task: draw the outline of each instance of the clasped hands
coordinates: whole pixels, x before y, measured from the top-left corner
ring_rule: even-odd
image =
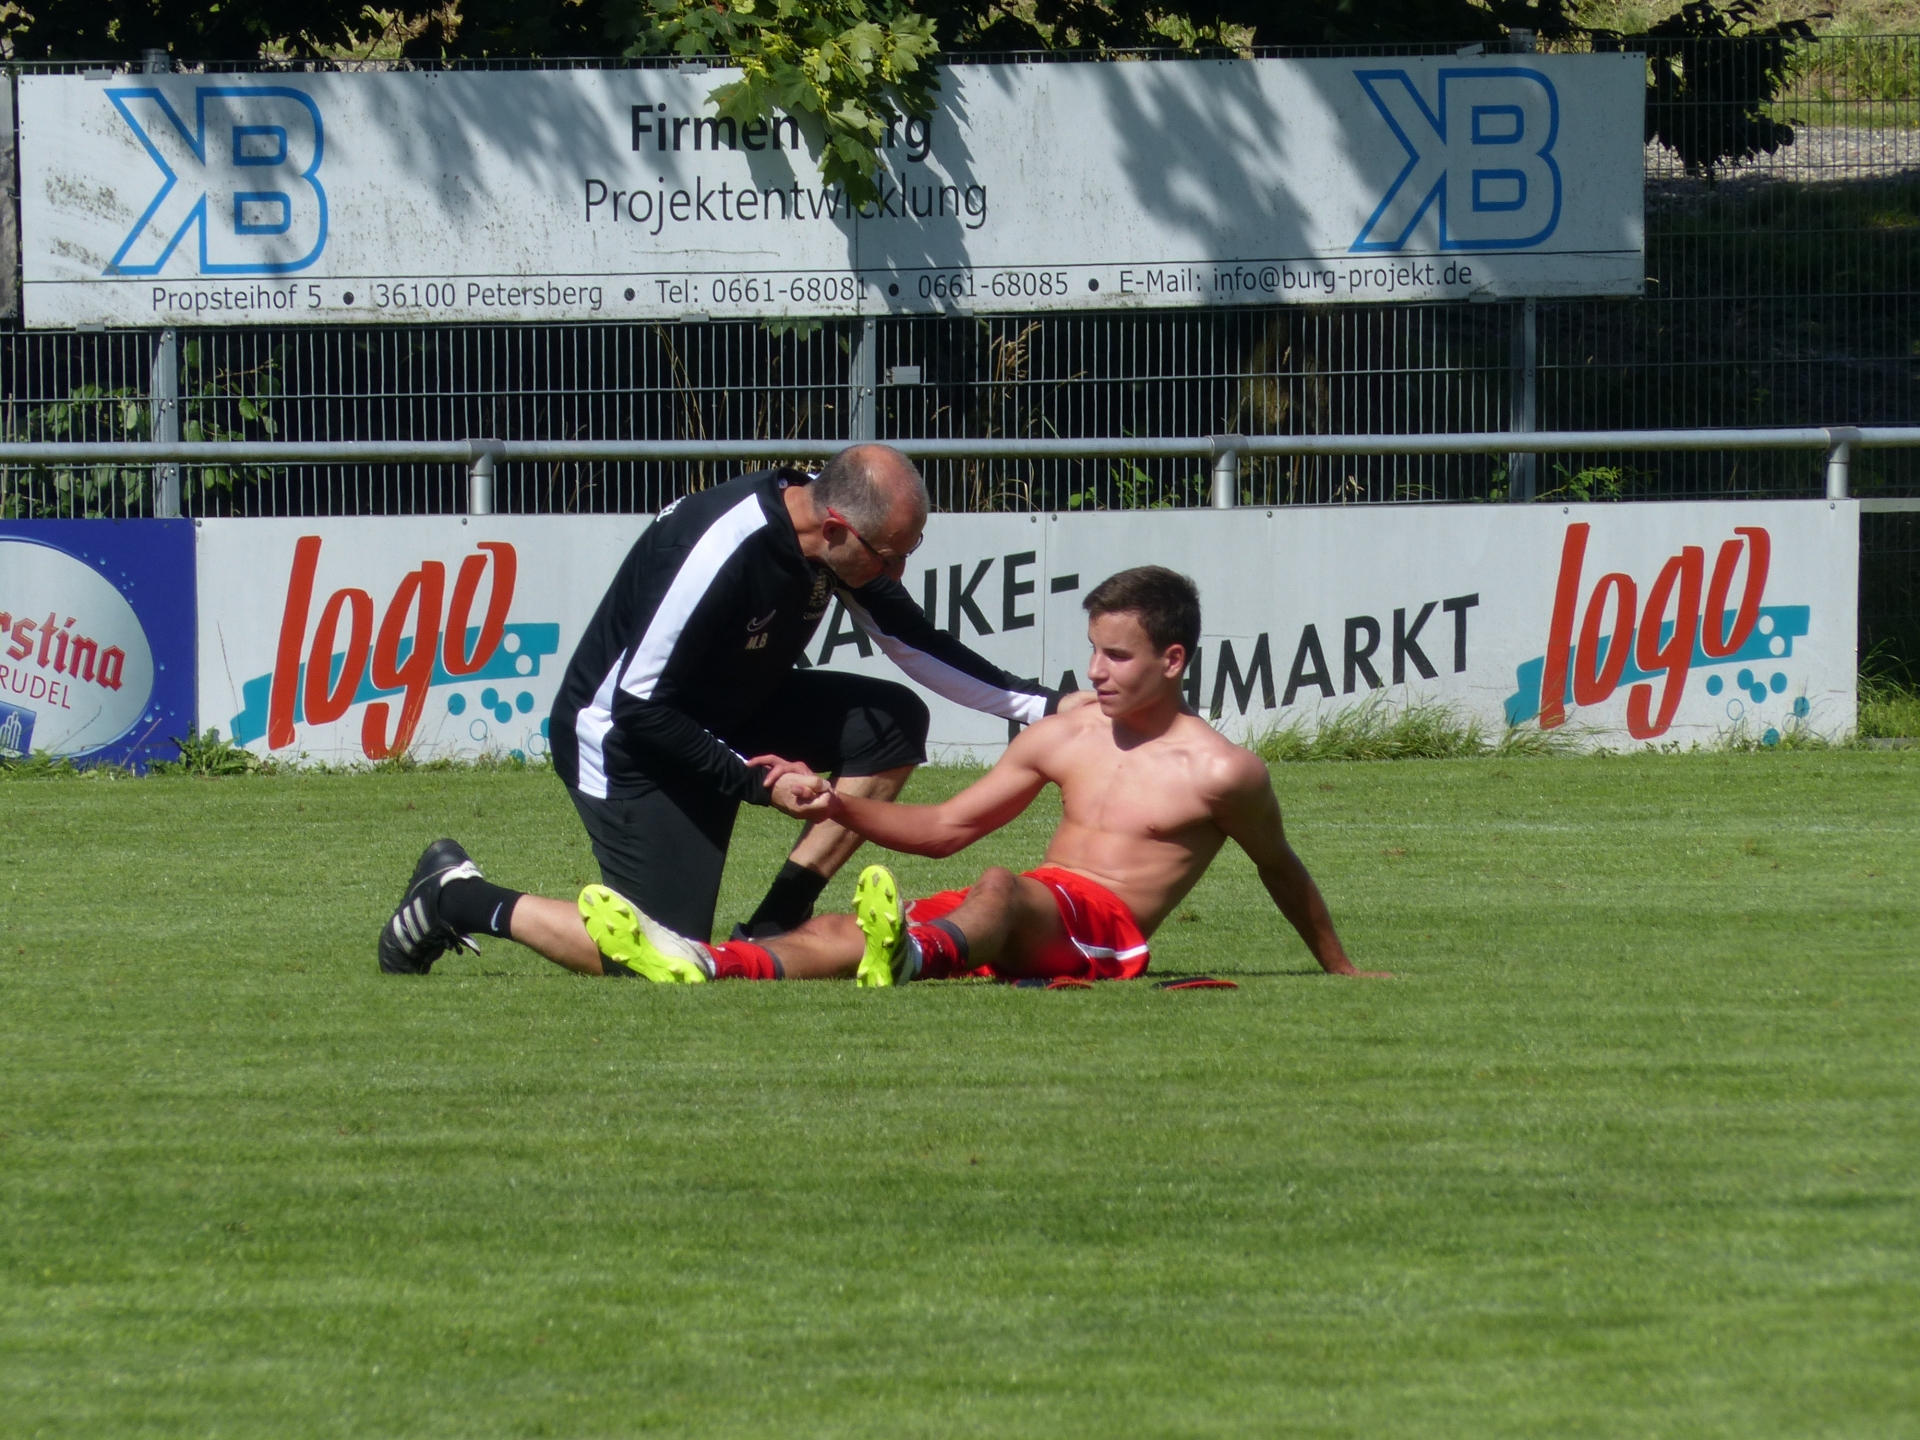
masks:
[[[752,757],[747,762],[750,768],[765,770],[763,783],[770,793],[770,802],[773,807],[795,818],[808,821],[832,819],[839,801],[830,781],[814,772],[806,763],[768,754]]]

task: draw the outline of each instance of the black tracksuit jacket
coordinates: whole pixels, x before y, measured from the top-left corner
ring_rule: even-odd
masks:
[[[892,661],[919,683],[955,702],[1027,724],[1040,719],[1058,699],[1051,691],[1009,675],[933,625],[902,586],[885,575],[854,591],[802,554],[781,492],[807,479],[792,471],[771,471],[747,475],[669,504],[628,553],[577,647],[558,691],[550,726],[552,760],[566,785],[598,800],[632,798],[660,779],[695,779],[722,796],[765,805],[769,794],[742,758],[720,739],[762,708],[798,661],[835,596]]]

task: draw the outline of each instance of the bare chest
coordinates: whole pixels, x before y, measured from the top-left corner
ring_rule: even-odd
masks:
[[[1197,827],[1212,827],[1211,815],[1195,779],[1189,758],[1177,749],[1161,750],[1145,746],[1132,752],[1116,751],[1109,747],[1076,757],[1068,783],[1062,787],[1067,798],[1066,817],[1075,823],[1107,833],[1173,841],[1187,839]]]

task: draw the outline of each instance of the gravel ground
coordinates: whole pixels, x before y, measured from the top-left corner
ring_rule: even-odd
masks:
[[[1689,176],[1676,153],[1657,142],[1646,146],[1646,194],[1649,207],[1686,210],[1700,207],[1713,193],[1737,193],[1746,188],[1777,183],[1813,183],[1910,175],[1920,172],[1920,129],[1853,126],[1795,126],[1794,143],[1774,153],[1720,169],[1712,183],[1702,176]]]

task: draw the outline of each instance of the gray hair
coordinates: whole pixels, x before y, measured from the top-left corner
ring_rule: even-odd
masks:
[[[816,506],[836,509],[857,531],[876,532],[884,529],[899,499],[905,494],[923,516],[931,508],[925,482],[909,458],[894,448],[877,444],[855,445],[834,455],[809,487]]]

